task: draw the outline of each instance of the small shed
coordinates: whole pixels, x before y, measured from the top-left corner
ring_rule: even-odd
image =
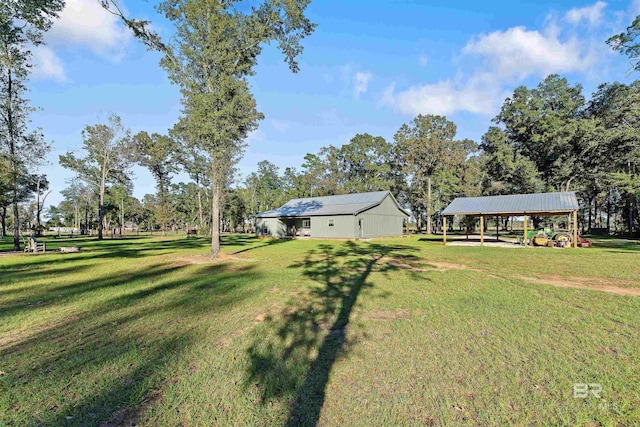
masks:
[[[280,208],[256,214],[256,235],[281,238],[288,237],[339,238],[350,239],[403,236],[403,224],[408,215],[401,207],[389,191],[374,192],[292,199]]]
[[[480,218],[480,225],[481,243],[484,243],[484,217],[488,216],[493,217],[519,216],[524,217],[524,241],[526,246],[527,222],[529,216],[545,216],[568,215],[568,223],[572,223],[574,248],[577,241],[577,213],[579,207],[575,192],[552,192],[546,193],[488,196],[482,197],[465,197],[457,198],[443,210],[443,241],[446,245],[446,225],[447,217],[461,215]]]

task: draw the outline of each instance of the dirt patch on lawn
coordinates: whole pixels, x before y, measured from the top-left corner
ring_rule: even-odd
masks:
[[[460,270],[468,270],[478,272],[483,271],[478,269],[472,268],[466,265],[446,262],[429,262],[429,265],[435,267],[433,268],[437,271]]]
[[[113,414],[109,420],[100,424],[100,427],[131,427],[139,425],[140,420],[144,411],[162,398],[163,392],[161,389],[153,389],[144,399],[141,406],[137,407],[127,407]]]
[[[514,277],[531,283],[549,285],[559,287],[594,290],[601,291],[624,296],[636,296],[640,297],[640,288],[623,287],[607,284],[608,283],[607,279],[594,278],[586,278],[572,277],[564,278],[555,275],[553,276],[548,276],[544,278],[524,276],[516,276]],[[621,283],[615,281],[612,283]]]
[[[254,261],[253,259],[249,258],[242,257],[220,252],[216,258],[212,258],[208,255],[195,255],[175,258],[175,261],[183,265],[193,265],[208,264],[220,262],[247,262]]]
[[[0,258],[5,257],[12,256],[16,256],[27,255],[27,253],[23,252],[14,251],[12,252],[0,252]]]
[[[394,310],[374,310],[363,313],[362,319],[369,320],[386,320],[407,319],[411,317],[411,309],[396,309]]]
[[[466,270],[479,272],[483,270],[472,268],[466,265],[447,262],[438,262],[426,261],[422,259],[405,259],[399,258],[387,263],[388,266],[394,268],[402,269],[414,272],[420,272],[431,271],[444,272],[452,270]]]

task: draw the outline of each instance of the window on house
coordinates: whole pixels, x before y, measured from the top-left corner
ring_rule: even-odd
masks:
[[[334,220],[335,219],[329,219],[328,221],[328,225],[329,227],[333,227],[335,225]]]
[[[267,226],[265,224],[263,227],[262,234],[265,235],[269,234],[269,231]]]
[[[310,218],[303,218],[302,221],[302,228],[307,229],[311,228],[310,227]]]

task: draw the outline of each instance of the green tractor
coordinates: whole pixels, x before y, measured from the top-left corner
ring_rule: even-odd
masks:
[[[567,230],[554,230],[547,228],[543,228],[536,230],[531,230],[527,232],[527,241],[532,242],[534,246],[552,246],[565,247],[569,246],[572,241],[571,233]]]

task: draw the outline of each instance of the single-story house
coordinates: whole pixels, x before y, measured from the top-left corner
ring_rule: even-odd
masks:
[[[403,224],[408,215],[401,207],[389,191],[374,192],[318,197],[292,199],[280,208],[256,214],[256,236],[283,237],[303,236],[317,238],[342,238],[349,239],[403,236]]]

